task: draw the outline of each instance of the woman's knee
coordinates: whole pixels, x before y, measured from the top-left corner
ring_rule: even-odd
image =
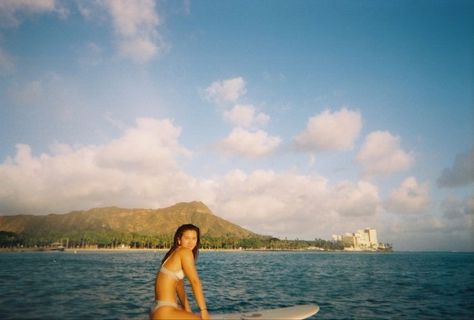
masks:
[[[151,319],[155,320],[164,319],[200,319],[200,317],[192,313],[181,310],[171,307],[161,307],[154,311],[151,316]]]
[[[177,309],[173,309],[171,312],[171,319],[192,319],[190,320],[196,319],[200,319],[200,317],[192,313],[182,310]]]
[[[171,309],[173,308],[165,307],[161,307],[156,309],[155,309],[151,315],[150,314],[150,319],[154,320],[167,319],[169,318],[168,315],[170,311],[166,309]]]

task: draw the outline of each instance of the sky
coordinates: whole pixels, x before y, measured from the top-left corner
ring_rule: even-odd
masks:
[[[218,216],[258,233],[288,239],[330,239],[335,235],[370,227],[377,229],[379,241],[393,244],[395,250],[439,250],[474,251],[474,1],[280,1],[204,1],[102,0],[78,1],[40,0],[0,0],[0,215],[64,213],[98,207],[163,208],[179,202],[202,201]]]

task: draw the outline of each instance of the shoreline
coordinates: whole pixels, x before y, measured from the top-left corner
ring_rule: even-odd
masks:
[[[66,252],[70,253],[89,252],[135,252],[168,252],[169,248],[165,249],[157,248],[100,248],[72,248],[61,250],[50,248],[0,248],[0,253],[4,253],[11,252],[11,253],[18,252]],[[238,252],[247,251],[249,250],[229,249],[198,249],[202,252]]]
[[[0,253],[7,253],[50,252],[80,253],[119,253],[142,252],[167,252],[169,248],[164,249],[160,248],[70,248],[62,250],[58,250],[53,248],[0,248]],[[329,250],[307,249],[208,249],[200,248],[199,252],[307,252],[332,253],[336,252],[349,253],[381,253],[394,252],[392,251],[384,251],[362,250],[354,251],[356,250]]]

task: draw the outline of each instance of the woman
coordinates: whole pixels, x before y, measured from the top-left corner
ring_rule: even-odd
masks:
[[[199,228],[191,224],[185,224],[178,228],[174,236],[174,243],[161,262],[161,268],[156,277],[155,286],[155,304],[151,316],[152,319],[209,319],[209,316],[200,280],[195,265],[195,261],[197,257],[200,243],[200,232]],[[188,278],[193,290],[195,298],[201,312],[200,317],[192,313],[189,302],[186,296],[183,279],[185,275]],[[182,308],[178,307],[176,300],[177,296],[181,304]]]

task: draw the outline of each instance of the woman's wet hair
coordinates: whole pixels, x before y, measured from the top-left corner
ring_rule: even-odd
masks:
[[[195,231],[197,235],[197,241],[196,245],[193,249],[193,254],[195,261],[197,258],[199,253],[200,241],[200,228],[192,224],[182,224],[176,231],[174,237],[173,245],[163,258],[161,262],[161,266],[166,260],[179,246],[179,242],[183,235],[185,231]]]

